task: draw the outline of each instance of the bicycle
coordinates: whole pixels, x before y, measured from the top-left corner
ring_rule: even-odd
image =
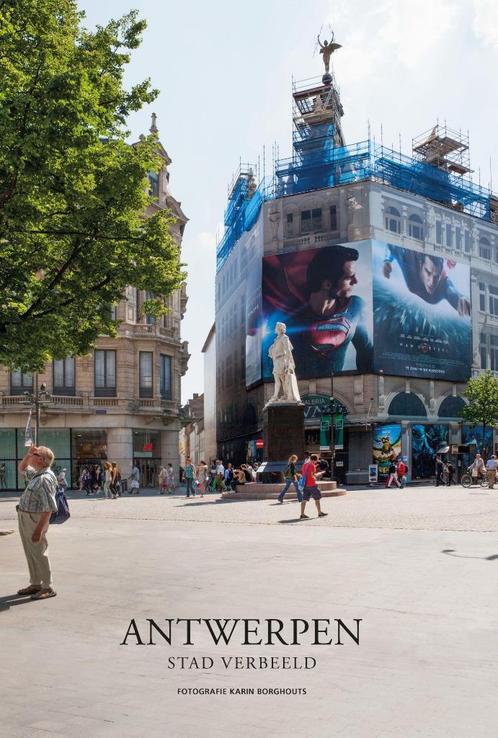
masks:
[[[470,473],[466,472],[462,476],[460,481],[463,487],[467,488],[471,487],[475,478]],[[488,482],[486,477],[480,476],[478,479],[478,483],[481,487],[486,488],[488,487]]]

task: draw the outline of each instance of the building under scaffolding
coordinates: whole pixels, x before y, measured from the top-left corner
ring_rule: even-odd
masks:
[[[291,157],[275,159],[270,177],[259,178],[249,165],[240,165],[229,188],[224,234],[217,251],[216,299],[217,437],[219,457],[238,463],[256,455],[262,441],[262,410],[272,393],[271,365],[267,357],[275,322],[284,321],[295,349],[296,373],[305,409],[305,448],[320,451],[320,419],[334,394],[344,416],[344,448],[336,453],[338,481],[366,482],[368,465],[384,451],[373,446],[390,439],[407,460],[411,477],[422,478],[432,475],[434,444],[457,449],[477,435],[460,421],[467,378],[487,368],[498,374],[498,196],[472,180],[468,135],[439,124],[413,139],[410,156],[372,140],[346,143],[341,123],[344,112],[332,69],[321,77],[292,84],[293,137]],[[372,357],[364,363],[350,338],[359,320],[351,305],[361,305]],[[346,271],[333,278],[324,275],[339,263],[345,246],[354,257]],[[337,357],[343,340],[351,342],[339,363]],[[481,440],[490,450],[498,436]],[[310,278],[309,264],[320,263]],[[339,295],[339,289],[350,289],[349,296]],[[350,278],[349,288],[336,286]]]
[[[468,178],[470,172],[468,135],[438,125],[413,140],[413,152],[411,157],[369,140],[345,145],[340,122],[343,111],[335,81],[330,74],[330,84],[323,84],[319,78],[293,83],[293,153],[291,157],[277,160],[272,178],[262,181],[256,187],[253,171],[249,166],[241,167],[230,190],[224,221],[225,231],[217,249],[217,269],[221,267],[242,232],[253,226],[263,202],[277,198],[364,181],[377,181],[398,189],[416,194],[481,219],[492,222],[498,222],[498,199],[486,188]]]

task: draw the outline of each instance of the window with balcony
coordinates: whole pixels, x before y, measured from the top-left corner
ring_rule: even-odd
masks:
[[[160,354],[160,394],[162,399],[168,400],[172,400],[172,358],[168,355]]]
[[[488,286],[489,294],[489,312],[493,317],[498,317],[498,287],[491,285]]]
[[[440,221],[436,221],[436,243],[441,245],[442,243],[442,222]]]
[[[486,288],[485,283],[479,283],[479,307],[480,311],[485,312],[486,308]]]
[[[72,356],[65,359],[53,361],[53,394],[58,395],[65,395],[70,396],[75,394],[75,360]]]
[[[446,246],[452,248],[453,246],[453,238],[452,227],[449,223],[446,226]]]
[[[111,397],[116,396],[116,350],[96,350],[94,353],[94,375],[95,397]]]
[[[294,234],[293,214],[289,212],[286,216],[286,236],[287,238],[291,238]]]
[[[401,217],[400,213],[395,207],[389,206],[385,212],[385,229],[395,233],[401,233]]]
[[[301,234],[306,234],[322,230],[322,208],[316,208],[311,210],[301,211]]]
[[[466,230],[464,233],[464,250],[467,254],[471,252],[471,236],[470,231]]]
[[[423,222],[421,217],[416,214],[409,215],[408,224],[409,236],[415,239],[419,240],[423,240],[424,238]]]
[[[329,210],[330,214],[330,230],[333,231],[338,231],[338,221],[337,206],[335,205],[331,205]]]
[[[498,335],[489,335],[489,354],[490,364],[489,368],[493,371],[498,371]]]
[[[491,248],[490,241],[485,237],[481,237],[479,240],[479,256],[484,259],[491,260]]]
[[[153,352],[148,352],[141,351],[139,354],[139,398],[153,398]]]
[[[10,376],[11,394],[21,394],[25,392],[31,392],[33,388],[33,377],[32,373],[24,373],[20,371],[12,371]]]

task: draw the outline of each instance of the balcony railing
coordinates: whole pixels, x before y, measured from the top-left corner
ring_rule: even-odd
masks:
[[[164,413],[170,416],[179,413],[178,403],[173,400],[165,400],[161,398],[141,398],[137,400],[130,400],[129,398],[80,396],[59,396],[50,397],[50,402],[43,407],[43,413],[60,412],[78,412],[91,413],[99,409],[113,408],[123,411],[135,413],[145,410],[154,412],[159,415]],[[24,409],[28,409],[29,403],[23,395],[0,395],[0,412],[14,412]]]

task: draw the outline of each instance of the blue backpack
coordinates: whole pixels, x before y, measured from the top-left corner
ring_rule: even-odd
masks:
[[[63,489],[58,486],[55,497],[57,505],[57,511],[54,511],[51,516],[49,522],[51,524],[61,524],[65,522],[70,516],[70,512],[67,499]]]
[[[307,464],[304,464],[301,470],[301,476],[298,481],[298,487],[301,493],[303,491],[305,487],[306,476]]]

